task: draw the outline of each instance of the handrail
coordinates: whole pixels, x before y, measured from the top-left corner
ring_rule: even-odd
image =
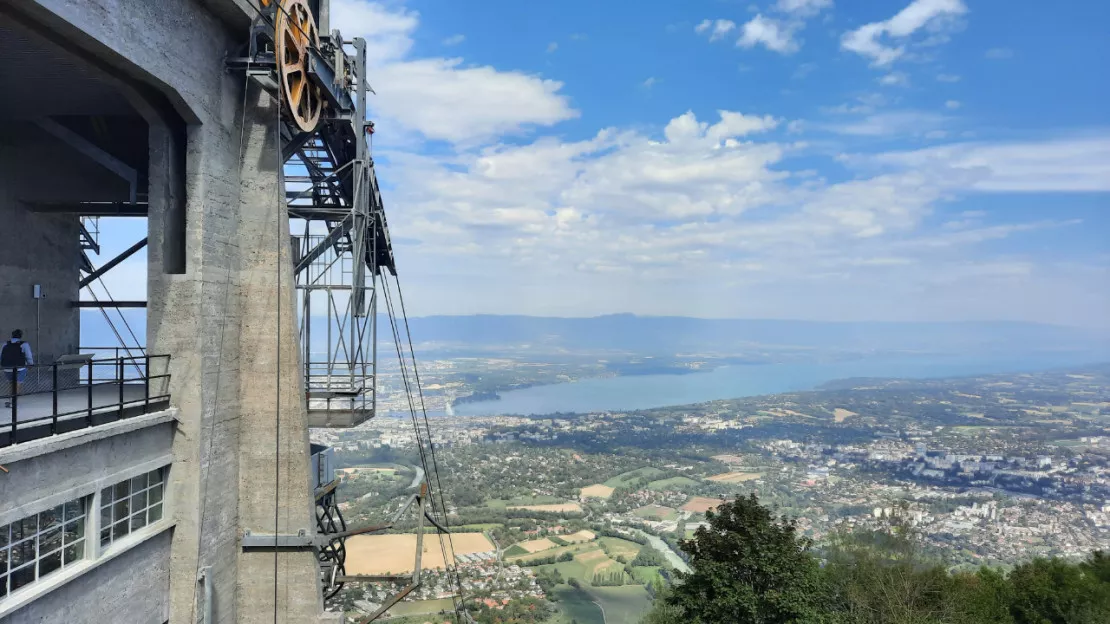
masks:
[[[168,354],[146,354],[139,356],[125,356],[69,362],[58,362],[44,366],[18,366],[1,368],[0,381],[7,393],[0,396],[6,405],[0,411],[0,446],[8,446],[29,440],[94,426],[98,418],[103,422],[104,418],[122,419],[138,413],[149,413],[152,404],[159,405],[169,400]],[[161,373],[152,374],[152,362],[164,362]],[[115,393],[97,390],[110,386],[119,390]],[[45,421],[49,421],[49,433],[42,431]],[[10,412],[10,419],[4,420],[5,412]]]

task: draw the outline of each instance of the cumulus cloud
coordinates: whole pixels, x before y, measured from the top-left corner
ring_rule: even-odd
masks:
[[[558,81],[499,67],[472,66],[457,58],[413,58],[410,39],[420,16],[401,7],[333,0],[333,9],[348,3],[366,15],[384,11],[372,80],[379,95],[371,99],[376,117],[447,146],[412,143],[375,145],[396,250],[416,314],[498,312],[581,315],[619,311],[716,316],[812,316],[820,318],[970,318],[1011,314],[1061,322],[1110,309],[1110,296],[1090,286],[1110,278],[1104,266],[1061,266],[985,251],[981,243],[1077,225],[1070,221],[1000,219],[998,215],[938,219],[950,201],[971,200],[980,193],[1105,191],[1110,177],[1110,139],[1095,136],[1023,143],[959,143],[908,151],[846,155],[840,161],[846,174],[831,181],[813,170],[813,160],[827,157],[827,147],[814,149],[797,139],[803,123],[768,114],[725,110],[709,116],[677,111],[654,127],[610,127],[572,141],[542,130],[577,115]],[[834,124],[806,121],[805,134],[834,131],[838,142],[876,144],[875,137],[943,133],[950,119],[929,111],[880,111],[887,101],[882,94],[865,94],[829,113]],[[699,33],[711,37],[717,21],[710,21]],[[1076,305],[1051,305],[1063,298]],[[753,35],[753,45],[770,45]]]
[[[778,0],[774,7],[779,11],[803,17],[810,17],[819,13],[824,9],[832,7],[834,0]]]
[[[579,115],[561,92],[562,83],[519,71],[504,71],[488,66],[467,66],[458,58],[411,58],[412,36],[419,23],[419,14],[403,7],[359,0],[332,0],[332,22],[348,36],[364,36],[367,40],[370,83],[378,94],[368,101],[380,128],[386,136],[398,134],[389,130],[391,124],[429,139],[470,145],[506,134],[526,132],[530,127],[551,125]]]
[[[883,76],[879,79],[879,83],[885,86],[909,86],[909,78],[907,74],[903,72],[892,72]]]
[[[888,66],[906,53],[906,42],[913,34],[922,29],[936,31],[943,29],[946,20],[963,15],[968,11],[962,0],[915,0],[894,16],[884,21],[869,23],[844,34],[841,40],[841,48],[871,58],[873,66]],[[884,39],[891,41],[885,44]]]
[[[735,22],[725,19],[709,20],[704,20],[695,27],[695,32],[699,34],[708,34],[710,42],[721,39],[736,28]]]
[[[741,36],[737,42],[738,46],[748,48],[761,45],[772,51],[784,54],[789,54],[798,50],[798,43],[793,39],[794,29],[790,24],[758,14],[741,27]]]

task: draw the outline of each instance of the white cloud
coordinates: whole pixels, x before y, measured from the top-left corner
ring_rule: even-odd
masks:
[[[1008,48],[990,48],[985,53],[985,57],[994,60],[1005,60],[1013,57],[1014,51]]]
[[[962,143],[909,152],[891,153],[878,156],[871,159],[878,163],[916,170],[927,170],[939,176],[961,181],[964,187],[972,190],[991,192],[1110,192],[1110,135],[1035,142],[986,143]]]
[[[834,0],[778,0],[775,7],[778,11],[804,17],[809,17],[818,14],[824,9],[832,7]]]
[[[935,134],[931,136],[926,133],[936,133],[949,120],[945,116],[929,112],[906,110],[877,113],[850,121],[821,125],[825,129],[842,135],[874,137],[925,136],[930,139],[939,136]],[[860,112],[848,110],[843,112]]]
[[[577,116],[578,112],[571,108],[566,97],[559,94],[563,83],[519,72],[501,71],[489,66],[463,67],[461,59],[441,59],[434,58],[392,63],[377,69],[374,75],[375,89],[378,95],[370,100],[373,111],[389,119],[396,119],[405,126],[417,130],[427,138],[461,143],[495,137],[502,134],[518,132],[532,125],[551,125]]]
[[[962,0],[914,0],[911,4],[888,20],[866,24],[843,35],[841,41],[841,48],[870,58],[875,66],[887,66],[905,54],[906,50],[905,40],[922,28],[941,31],[945,20],[965,14],[967,9]],[[880,41],[884,37],[902,42],[897,45],[887,45]]]
[[[936,75],[936,80],[940,82],[951,83],[955,83],[960,81],[961,77],[959,75],[949,74],[945,74],[944,73]]]
[[[783,54],[789,54],[797,51],[798,45],[793,38],[793,27],[783,22],[758,14],[741,27],[741,36],[737,43],[739,47],[750,48],[761,44],[769,50]]]
[[[461,34],[456,34],[445,38],[441,43],[446,46],[453,46],[461,44],[465,41],[465,36]]]
[[[502,71],[489,66],[468,66],[459,58],[409,58],[412,46],[412,35],[419,23],[419,14],[401,6],[356,0],[333,0],[331,7],[333,24],[348,37],[361,36],[367,39],[369,79],[377,94],[368,100],[382,137],[395,137],[406,131],[414,131],[424,138],[467,144],[493,139],[504,134],[520,133],[536,126],[548,126],[577,116],[568,99],[561,93],[562,83],[519,71]]]
[[[330,6],[332,27],[338,28],[347,36],[360,36],[366,38],[368,63],[372,66],[387,61],[398,59],[407,54],[412,46],[411,34],[417,28],[419,21],[419,13],[402,8],[388,8],[383,4],[358,0],[334,0]]]
[[[1022,316],[1044,320],[1087,322],[1110,315],[1110,295],[1094,286],[1110,279],[1105,262],[1064,267],[1039,261],[1039,256],[1001,256],[980,243],[1071,226],[1069,221],[1007,219],[994,209],[986,216],[937,220],[947,202],[987,192],[1105,190],[1110,181],[1110,139],[1100,137],[1014,144],[962,143],[906,152],[844,156],[848,174],[830,181],[812,168],[828,147],[798,141],[803,122],[725,110],[704,121],[691,112],[675,116],[657,130],[608,128],[580,141],[522,134],[577,116],[559,82],[522,72],[466,64],[462,59],[412,57],[411,36],[418,24],[417,13],[374,5],[363,14],[390,13],[374,26],[382,31],[371,79],[379,95],[370,99],[381,130],[392,126],[453,145],[430,148],[419,142],[375,145],[398,261],[404,268],[411,313],[519,313],[578,315],[623,311],[714,316],[917,319]],[[867,146],[878,138],[944,133],[951,120],[937,113],[914,111],[875,112],[891,101],[874,92],[828,111],[835,125],[806,121],[806,137],[822,130],[840,133],[837,144],[862,136]],[[333,6],[362,5],[351,0],[333,0]],[[340,26],[351,37],[359,34],[352,26]],[[708,37],[715,21],[701,31]]]
[[[695,32],[699,34],[709,34],[709,41],[713,42],[721,39],[736,28],[735,22],[725,19],[709,20],[704,20],[695,27]]]
[[[649,89],[656,85],[660,80],[653,76],[646,79],[642,84],[643,87]]]
[[[546,48],[546,52],[550,54],[554,52],[558,49],[559,45],[557,42],[550,42],[547,46]]]
[[[947,100],[945,103],[945,107],[950,110],[955,110],[961,108],[961,103],[956,100]]]
[[[883,76],[879,79],[879,83],[885,86],[909,86],[909,80],[908,75],[903,72],[892,72]]]

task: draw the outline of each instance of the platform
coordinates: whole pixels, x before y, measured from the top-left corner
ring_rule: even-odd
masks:
[[[122,403],[120,383],[109,382],[92,387],[91,400],[88,387],[78,387],[57,391],[57,417],[55,421],[54,392],[45,392],[19,396],[13,407],[5,407],[0,402],[0,446],[6,446],[12,443],[12,415],[15,410],[17,417],[15,442],[24,442],[101,424],[141,414],[165,409],[169,402],[168,396],[152,397],[148,400],[144,383],[122,383]]]

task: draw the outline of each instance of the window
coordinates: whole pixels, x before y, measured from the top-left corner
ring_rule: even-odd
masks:
[[[100,543],[103,547],[143,527],[162,519],[164,478],[163,469],[158,469],[118,483],[101,491],[100,512]]]
[[[85,557],[85,523],[87,515],[87,498],[83,497],[6,525],[0,525],[0,598],[6,597],[9,593],[34,582]]]

